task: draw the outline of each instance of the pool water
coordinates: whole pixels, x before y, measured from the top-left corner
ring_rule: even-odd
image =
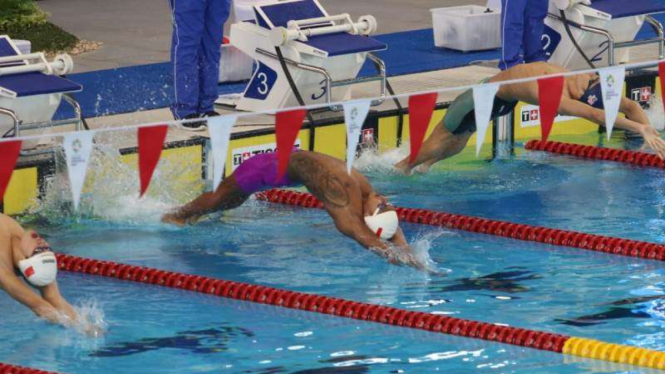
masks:
[[[47,236],[54,248],[64,253],[319,294],[408,309],[665,350],[665,265],[659,262],[622,257],[411,224],[402,224],[408,239],[422,253],[427,253],[443,276],[391,265],[338,233],[326,212],[251,201],[235,211],[213,215],[194,227],[178,228],[159,223],[158,216],[172,201],[169,194],[140,202],[115,198],[107,191],[94,193],[87,199],[98,199],[93,213],[82,216],[63,215],[53,205],[24,219]],[[103,317],[109,332],[98,340],[42,322],[7,296],[0,297],[1,320],[0,361],[67,373],[420,373],[431,372],[554,373],[647,372],[639,368],[571,358],[552,353],[234,301],[171,289],[63,272],[58,278],[65,298]],[[426,175],[406,177],[386,172],[385,167],[396,155],[364,157],[357,164],[370,178],[375,188],[399,205],[656,242],[665,242],[665,171],[530,152],[457,171],[446,162]],[[112,214],[100,208],[105,205],[117,205]]]

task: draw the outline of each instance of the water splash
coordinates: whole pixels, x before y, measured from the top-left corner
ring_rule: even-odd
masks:
[[[198,177],[194,179],[181,176],[200,175],[200,165],[163,157],[154,173],[148,193],[140,199],[139,194],[139,179],[136,163],[123,158],[116,148],[98,143],[94,146],[87,172],[86,180],[78,210],[74,210],[64,154],[62,150],[56,152],[56,172],[52,179],[46,181],[45,194],[29,213],[27,219],[42,220],[52,224],[78,223],[82,221],[95,220],[141,225],[159,223],[162,215],[169,210],[195,197],[203,190],[205,182]],[[117,133],[115,136],[126,136]]]
[[[94,331],[104,332],[108,330],[108,325],[105,319],[105,314],[103,309],[95,299],[89,299],[78,302],[74,307],[78,314],[78,319],[75,326],[76,330],[82,333],[88,333],[93,326]]]
[[[450,269],[439,267],[437,263],[432,259],[429,253],[434,241],[440,237],[451,233],[442,229],[439,230],[431,231],[424,234],[418,234],[412,239],[410,244],[412,252],[406,252],[398,247],[394,246],[389,246],[387,257],[400,263],[414,266],[427,272],[442,276],[452,272]]]
[[[401,174],[393,166],[409,154],[409,145],[408,144],[403,144],[399,147],[382,153],[375,147],[365,149],[356,159],[354,163],[355,168],[362,172],[394,174]]]
[[[647,115],[653,127],[659,131],[665,131],[665,112],[663,108],[663,104],[661,100],[654,95],[650,103],[649,109],[646,110]]]

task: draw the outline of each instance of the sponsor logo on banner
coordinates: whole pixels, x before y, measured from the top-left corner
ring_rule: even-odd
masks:
[[[234,170],[244,162],[253,156],[265,153],[271,153],[276,152],[277,145],[273,142],[274,143],[270,143],[247,147],[233,149],[232,154],[232,170]],[[301,141],[298,137],[293,147],[300,149],[301,147]]]
[[[523,128],[535,127],[540,126],[540,112],[538,106],[528,105],[524,105],[521,110],[521,116],[520,127]],[[577,119],[576,117],[557,115],[554,121],[555,123],[560,122],[568,121]]]
[[[365,145],[370,145],[374,144],[374,130],[373,128],[369,128],[367,129],[363,129],[362,132],[362,144]]]
[[[634,101],[641,103],[647,103],[651,100],[652,94],[652,87],[649,86],[645,87],[635,88],[631,90],[631,99]]]

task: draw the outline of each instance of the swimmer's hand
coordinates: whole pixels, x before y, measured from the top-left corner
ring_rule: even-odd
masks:
[[[433,269],[426,264],[417,259],[412,248],[408,244],[406,245],[397,246],[393,245],[386,249],[373,248],[372,250],[388,260],[391,264],[401,266],[406,265],[433,275],[445,276],[446,274],[437,270]]]
[[[654,150],[661,159],[665,159],[665,141],[660,136],[660,135],[656,129],[650,126],[645,126],[642,131],[642,135],[645,143],[644,146]]]
[[[99,338],[103,336],[106,332],[105,329],[97,325],[90,323],[85,323],[84,328],[83,326],[83,331],[87,336],[95,338]]]

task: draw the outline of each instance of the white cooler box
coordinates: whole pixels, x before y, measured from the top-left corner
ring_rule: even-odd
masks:
[[[435,46],[458,50],[465,52],[494,49],[501,47],[501,11],[498,9],[493,9],[488,12],[488,8],[474,5],[466,6],[450,7],[430,9],[432,15]]]

